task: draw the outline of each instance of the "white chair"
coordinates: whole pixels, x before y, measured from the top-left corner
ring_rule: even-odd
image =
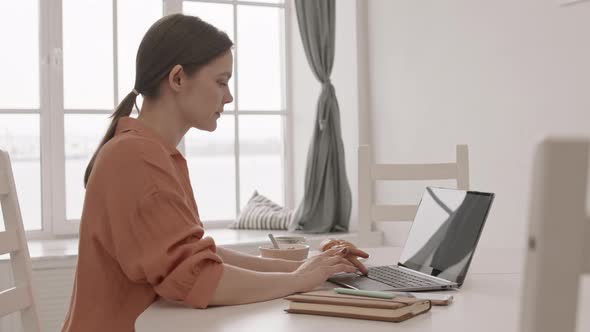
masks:
[[[575,332],[580,278],[582,274],[590,274],[590,222],[586,215],[586,207],[590,141],[581,139],[547,139],[538,146],[534,160],[528,234],[528,247],[525,269],[522,308],[521,332]]]
[[[15,283],[14,287],[0,291],[0,318],[20,310],[23,329],[27,332],[35,332],[40,331],[40,325],[33,293],[31,282],[32,275],[30,258],[19,206],[13,174],[9,156],[7,152],[0,150],[0,201],[6,230],[0,233],[0,255],[10,253],[10,261]]]
[[[373,231],[373,222],[387,222],[412,221],[416,215],[417,205],[375,205],[373,198],[374,192],[373,185],[375,181],[382,180],[398,181],[417,180],[436,180],[457,179],[457,189],[469,190],[469,176],[468,145],[456,145],[456,162],[429,164],[374,164],[369,145],[360,145],[358,152],[358,159],[359,165],[358,169],[359,211],[359,241],[361,246],[381,246],[383,241],[380,233]]]

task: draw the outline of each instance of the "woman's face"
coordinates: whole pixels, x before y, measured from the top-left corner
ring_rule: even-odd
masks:
[[[185,76],[184,87],[178,91],[177,102],[182,116],[185,122],[188,126],[207,131],[214,131],[217,127],[217,120],[221,115],[224,105],[233,101],[233,97],[230,92],[228,82],[232,74],[233,66],[233,56],[231,51],[227,51],[199,70],[191,76]]]

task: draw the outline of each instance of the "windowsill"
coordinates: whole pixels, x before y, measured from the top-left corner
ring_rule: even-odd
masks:
[[[315,250],[321,241],[327,238],[335,238],[353,240],[358,236],[356,232],[345,233],[302,234],[285,231],[257,230],[238,230],[223,228],[207,229],[204,235],[212,237],[215,241],[216,245],[227,247],[238,250],[243,250],[252,252],[257,250],[258,246],[269,243],[268,234],[272,232],[274,236],[285,235],[300,235],[305,237],[308,244]],[[76,258],[78,254],[78,246],[79,242],[78,238],[67,238],[63,239],[28,240],[28,243],[30,256],[33,261],[51,259],[65,259]],[[4,255],[0,255],[0,261],[8,260],[8,254]]]
[[[78,238],[68,238],[64,239],[54,239],[32,240],[28,241],[29,254],[32,261],[37,261],[47,259],[61,259],[76,258],[78,254]],[[0,255],[0,262],[9,260],[9,254]]]
[[[310,245],[312,249],[316,249],[321,241],[327,238],[336,238],[349,240],[354,239],[359,235],[356,232],[340,233],[305,234],[301,233],[294,233],[286,231],[266,230],[246,230],[224,229],[213,229],[205,231],[205,236],[211,236],[215,241],[216,245],[237,249],[244,248],[253,248],[257,250],[258,246],[271,243],[268,237],[269,232],[276,236],[288,236],[299,235],[305,237],[306,243]]]

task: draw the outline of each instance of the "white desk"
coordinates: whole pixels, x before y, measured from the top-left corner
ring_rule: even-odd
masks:
[[[476,253],[467,278],[461,290],[452,292],[455,298],[453,304],[447,307],[435,307],[429,312],[401,323],[393,323],[307,315],[288,314],[283,311],[287,306],[287,301],[281,299],[246,305],[210,308],[205,310],[199,310],[183,307],[160,300],[151,305],[136,321],[136,332],[146,332],[167,330],[180,332],[185,331],[311,331],[405,331],[443,331],[514,332],[519,331],[520,314],[521,280],[523,261],[523,253],[516,250],[488,250],[481,248]],[[367,265],[378,265],[396,262],[401,248],[374,248],[366,250],[372,255]],[[584,278],[582,285],[579,313],[590,313],[590,278]],[[590,331],[590,316],[578,314],[578,332]]]

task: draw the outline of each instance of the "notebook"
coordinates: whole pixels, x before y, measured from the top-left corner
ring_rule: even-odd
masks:
[[[400,322],[411,318],[431,310],[431,301],[405,297],[397,297],[393,299],[381,299],[349,295],[337,294],[332,291],[322,290],[288,296],[285,299],[290,301],[289,306],[285,311],[289,313],[329,316],[348,318],[372,320],[395,322]]]
[[[427,187],[420,202],[400,259],[396,265],[369,267],[367,276],[356,273],[346,273],[333,276],[328,280],[337,284],[354,289],[371,290],[420,291],[459,288],[463,283],[477,244],[494,198],[494,194],[481,192],[444,188]]]

